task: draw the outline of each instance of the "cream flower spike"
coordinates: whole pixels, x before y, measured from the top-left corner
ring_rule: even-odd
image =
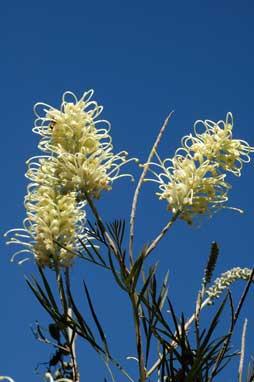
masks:
[[[77,200],[85,200],[85,194],[95,198],[99,198],[101,191],[104,190],[109,191],[114,180],[127,176],[133,178],[131,174],[120,174],[120,170],[122,166],[130,161],[139,161],[135,158],[126,160],[127,152],[124,151],[114,154],[111,136],[109,135],[110,123],[104,120],[95,120],[103,110],[102,106],[98,106],[96,102],[91,100],[94,90],[90,90],[84,93],[80,100],[71,92],[64,93],[60,110],[55,109],[45,104],[39,103],[35,105],[35,113],[37,117],[33,131],[43,136],[38,146],[41,150],[51,152],[52,160],[54,163],[54,173],[60,186],[60,190],[63,194],[75,191],[77,195]],[[39,164],[31,161],[39,158],[34,157],[29,162],[29,168],[33,169]],[[28,170],[27,177],[32,180],[35,172]],[[44,116],[40,116],[37,110],[42,105]],[[106,124],[106,128],[97,128],[100,123]],[[71,102],[67,99],[71,97]]]
[[[27,213],[27,217],[23,220],[23,229],[13,229],[8,231],[5,235],[14,234],[6,244],[16,244],[25,247],[13,255],[12,260],[19,254],[32,253],[36,261],[40,266],[54,268],[57,266],[60,268],[68,267],[72,264],[77,252],[80,248],[80,244],[79,240],[86,241],[86,235],[84,230],[85,220],[85,212],[81,209],[82,205],[77,205],[75,192],[64,195],[60,194],[58,190],[52,174],[55,171],[52,167],[53,162],[49,159],[41,159],[41,166],[33,170],[29,169],[30,177],[33,172],[33,182],[28,187],[28,193],[25,199],[25,206]],[[18,263],[21,263],[29,258],[25,258]]]
[[[228,199],[227,193],[231,187],[230,184],[225,182],[226,172],[230,172],[237,176],[240,176],[243,163],[250,161],[250,153],[254,152],[254,148],[245,141],[232,138],[233,118],[232,113],[228,113],[226,117],[226,121],[219,121],[216,123],[209,120],[201,121],[197,121],[194,125],[194,131],[195,135],[190,134],[182,139],[182,147],[177,149],[173,158],[162,161],[156,152],[157,162],[146,163],[153,167],[148,170],[153,173],[154,179],[145,179],[158,183],[160,192],[157,192],[158,198],[167,200],[168,204],[168,209],[175,213],[180,213],[181,218],[192,225],[192,220],[195,215],[208,213],[210,216],[214,209],[227,208],[243,212],[236,208],[224,206],[224,204]],[[204,132],[198,132],[198,127],[200,123],[203,128]]]
[[[119,178],[128,176],[133,180],[132,174],[120,174],[121,167],[127,163],[137,159],[126,159],[127,152],[124,151],[117,154],[112,154],[111,149],[103,150],[100,149],[88,156],[81,153],[72,154],[58,151],[58,157],[54,158],[55,162],[55,175],[58,179],[63,193],[67,193],[73,191],[77,193],[78,200],[84,200],[86,199],[85,195],[87,194],[91,197],[98,199],[103,190],[110,191],[112,186],[112,183]]]
[[[246,163],[250,161],[249,153],[254,152],[254,148],[249,145],[245,140],[233,139],[232,135],[233,123],[233,118],[232,113],[227,113],[225,122],[221,121],[215,122],[208,120],[203,121],[199,120],[195,122],[194,127],[195,136],[189,135],[182,139],[182,146],[197,160],[201,162],[208,160],[218,163],[222,170],[232,172],[235,176],[240,176],[243,163]],[[200,125],[203,131],[199,132],[199,127]]]
[[[222,206],[228,199],[227,193],[231,186],[224,181],[225,175],[221,174],[217,174],[217,166],[206,161],[201,164],[197,164],[193,158],[187,155],[186,157],[178,155],[173,158],[162,161],[157,153],[155,153],[159,163],[153,162],[149,164],[155,168],[148,169],[153,173],[154,178],[145,180],[158,183],[160,191],[156,193],[160,200],[165,199],[168,204],[168,209],[174,213],[181,212],[180,218],[184,220],[189,224],[192,224],[193,217],[200,214],[212,214],[212,210],[222,208]]]
[[[54,181],[59,193],[63,195],[71,192],[75,192],[77,201],[85,201],[86,194],[93,198],[99,199],[102,190],[110,191],[114,181],[122,177],[129,177],[133,180],[132,174],[120,174],[121,167],[131,161],[139,161],[135,158],[126,159],[127,152],[123,151],[117,154],[113,154],[110,149],[104,150],[101,149],[88,156],[80,153],[73,154],[58,150],[58,156],[45,157],[45,156],[32,157],[27,161],[28,169],[26,173],[26,177],[33,182],[44,184],[49,184]],[[34,183],[32,183],[27,188],[33,187]],[[48,163],[52,164],[49,169]]]
[[[95,101],[91,101],[94,91],[89,90],[78,100],[75,94],[68,91],[63,94],[60,110],[54,108],[44,103],[37,103],[34,107],[34,111],[36,116],[35,125],[32,131],[42,136],[41,140],[38,147],[43,151],[49,152],[54,151],[59,147],[68,152],[73,153],[80,152],[82,147],[83,152],[87,154],[92,153],[100,147],[106,149],[111,143],[111,138],[109,134],[110,128],[110,123],[105,120],[96,120],[104,108],[98,105]]]

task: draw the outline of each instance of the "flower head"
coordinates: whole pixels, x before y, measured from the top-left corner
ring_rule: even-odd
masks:
[[[100,147],[107,148],[111,142],[111,138],[109,134],[110,126],[110,122],[103,120],[95,120],[101,114],[103,107],[98,105],[95,101],[90,101],[94,90],[89,90],[83,94],[80,100],[71,92],[65,92],[63,95],[60,110],[54,108],[44,103],[37,103],[34,108],[36,118],[33,132],[37,133],[42,136],[39,147],[42,151],[53,152],[60,148],[65,151],[74,154],[82,149],[83,153],[87,154],[95,152]],[[42,108],[42,116],[40,109]]]
[[[86,198],[86,194],[90,196],[98,199],[102,190],[109,191],[114,180],[126,175],[119,174],[121,166],[126,163],[126,152],[122,152],[118,154],[114,155],[110,149],[104,150],[100,149],[90,155],[85,155],[81,153],[72,154],[64,152],[64,153],[59,152],[59,156],[55,159],[55,167],[56,169],[55,174],[61,186],[61,192],[65,193],[72,191],[76,192],[79,200],[82,200]]]
[[[227,113],[225,122],[223,121],[214,122],[209,120],[201,121],[199,120],[195,122],[194,127],[195,136],[189,135],[183,138],[182,143],[184,148],[193,155],[193,158],[201,162],[208,160],[211,162],[219,164],[222,170],[228,171],[240,177],[243,164],[250,161],[249,153],[254,151],[245,140],[233,139],[232,135],[233,123],[233,117],[231,113]],[[204,132],[198,132],[200,124],[203,128]]]
[[[71,265],[76,255],[75,253],[79,248],[79,240],[85,240],[86,236],[84,232],[85,216],[85,212],[81,209],[82,205],[77,205],[76,196],[74,192],[63,195],[58,192],[57,184],[52,177],[53,170],[52,161],[45,158],[39,167],[34,170],[33,175],[34,182],[28,186],[28,192],[25,198],[25,205],[27,216],[24,220],[23,225],[23,229],[18,229],[10,230],[7,234],[15,231],[15,235],[6,243],[13,244],[19,244],[25,247],[23,250],[16,252],[14,256],[19,253],[29,252],[33,254],[37,263],[41,266],[56,267],[67,267]],[[30,168],[30,175],[32,171]]]
[[[191,224],[194,216],[200,214],[210,213],[215,209],[224,208],[223,204],[228,200],[228,192],[231,187],[225,180],[227,171],[231,172],[235,175],[240,176],[243,163],[250,160],[249,153],[254,151],[254,148],[250,147],[247,142],[232,138],[232,131],[233,121],[232,114],[228,112],[225,122],[221,121],[215,123],[211,121],[197,121],[194,125],[195,136],[189,135],[182,139],[182,146],[177,150],[173,158],[162,161],[157,153],[155,152],[158,162],[152,162],[147,164],[153,167],[149,169],[154,175],[154,179],[146,179],[158,183],[160,192],[156,192],[160,199],[165,199],[168,203],[168,209],[175,213],[180,212],[181,218]],[[197,133],[197,127],[200,122],[205,127],[205,131],[201,133]]]
[[[78,200],[84,200],[86,194],[92,197],[98,198],[102,190],[110,190],[113,181],[124,176],[132,176],[128,174],[119,174],[121,166],[134,159],[125,160],[127,153],[123,151],[114,155],[111,136],[109,135],[110,123],[104,120],[96,120],[103,108],[94,101],[90,101],[94,91],[90,90],[84,93],[80,100],[71,92],[64,93],[60,110],[41,103],[35,105],[35,113],[37,117],[33,131],[43,136],[38,146],[41,150],[50,152],[54,160],[54,175],[58,180],[60,187],[60,192],[64,193],[76,191]],[[43,116],[39,115],[38,108],[43,107]],[[71,101],[66,98],[71,97]]]
[[[168,209],[175,213],[181,210],[181,218],[191,225],[193,217],[199,214],[203,214],[217,208],[221,208],[221,204],[227,201],[227,195],[230,185],[224,181],[226,175],[217,173],[217,166],[211,164],[207,161],[201,164],[196,162],[191,156],[182,156],[178,155],[173,158],[162,161],[156,153],[159,163],[152,163],[158,171],[151,170],[156,177],[150,180],[158,183],[160,191],[156,193],[160,199],[165,199],[168,204]]]

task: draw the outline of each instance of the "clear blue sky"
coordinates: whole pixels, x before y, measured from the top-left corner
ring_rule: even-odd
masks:
[[[254,108],[254,46],[254,6],[252,1],[221,0],[203,1],[110,1],[22,1],[2,2],[0,19],[1,43],[1,149],[2,176],[1,199],[2,232],[13,227],[20,227],[24,217],[23,198],[27,188],[24,176],[26,159],[35,154],[38,137],[31,133],[34,119],[32,108],[35,102],[43,101],[57,107],[64,90],[72,90],[78,95],[91,88],[95,89],[95,99],[104,106],[103,116],[112,122],[112,133],[115,150],[125,149],[133,156],[145,160],[155,137],[166,115],[173,109],[175,114],[159,150],[162,157],[172,156],[182,137],[190,132],[196,119],[224,119],[227,111],[233,112],[235,119],[235,137],[245,139],[254,144],[253,112]],[[229,205],[245,209],[244,215],[224,210],[211,219],[204,222],[200,228],[191,228],[179,221],[159,247],[153,259],[160,259],[160,270],[170,269],[170,295],[179,313],[184,309],[186,315],[192,313],[196,294],[199,287],[211,241],[216,240],[222,249],[216,275],[234,266],[253,267],[254,185],[253,161],[244,170],[241,179],[232,179],[233,186]],[[49,322],[24,282],[24,275],[35,271],[32,262],[22,267],[10,263],[11,248],[5,247],[2,241],[0,262],[1,344],[1,358],[0,374],[10,375],[17,381],[37,381],[33,370],[38,362],[46,362],[50,348],[33,340],[29,327],[37,318],[45,328]],[[80,263],[74,272],[77,293],[82,304],[82,276],[86,279],[98,311],[103,316],[105,329],[112,341],[115,354],[129,355],[133,350],[133,341],[130,337],[131,319],[125,306],[125,296],[116,292],[109,276],[84,263]],[[164,203],[154,197],[155,187],[151,184],[145,185],[138,208],[136,250],[152,238],[167,221],[167,214]],[[107,221],[125,216],[129,218],[131,196],[135,186],[127,178],[116,183],[111,193],[104,195],[99,204]],[[98,367],[99,360],[91,354],[88,346],[80,345],[83,380],[103,381],[104,369]],[[249,308],[243,312],[249,319],[247,356],[253,355],[254,323],[253,290],[248,299]],[[236,380],[236,374],[228,370],[227,381]],[[234,290],[236,296],[243,286],[240,282]],[[138,176],[138,169],[132,165],[131,170]]]

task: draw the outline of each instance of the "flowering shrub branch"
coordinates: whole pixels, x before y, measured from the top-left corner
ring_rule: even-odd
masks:
[[[114,154],[109,122],[99,118],[104,108],[92,100],[93,90],[89,90],[79,99],[71,92],[64,93],[59,110],[44,103],[37,103],[34,108],[36,117],[33,132],[40,136],[38,147],[44,154],[28,159],[26,176],[30,181],[25,198],[26,217],[23,222],[23,228],[9,230],[7,244],[14,244],[22,247],[11,258],[22,255],[19,265],[28,259],[23,254],[31,253],[38,270],[40,281],[34,276],[26,280],[34,295],[52,320],[45,334],[38,323],[34,332],[36,339],[54,347],[55,351],[48,363],[48,368],[44,373],[44,380],[51,382],[81,382],[76,344],[77,339],[86,341],[101,358],[113,379],[111,365],[115,366],[129,381],[136,380],[114,357],[85,281],[82,286],[89,310],[85,314],[81,311],[72,290],[71,269],[79,259],[103,268],[111,273],[116,285],[127,295],[132,310],[136,354],[127,358],[137,361],[139,382],[155,380],[159,382],[211,382],[235,353],[229,353],[231,337],[254,276],[253,269],[236,267],[224,273],[211,284],[219,252],[217,244],[213,242],[196,304],[195,312],[186,320],[183,313],[179,319],[168,296],[168,272],[160,285],[157,277],[157,264],[147,267],[146,260],[176,221],[180,219],[190,224],[204,215],[212,216],[213,212],[225,208],[241,212],[241,209],[226,206],[231,185],[228,180],[228,172],[239,177],[244,164],[250,161],[250,156],[254,149],[245,141],[232,138],[233,118],[231,113],[227,113],[225,121],[197,121],[194,125],[194,132],[184,137],[174,156],[162,160],[158,152],[158,146],[173,114],[168,115],[153,145],[140,177],[134,193],[130,217],[128,251],[125,246],[125,222],[121,220],[109,224],[104,221],[95,201],[106,191],[110,191],[115,181],[126,176],[133,180],[133,175],[121,172],[130,161],[138,162],[136,158],[127,159],[127,151]],[[171,213],[168,222],[149,245],[144,245],[139,255],[134,253],[136,207],[142,185],[147,181],[155,183],[158,187],[156,195],[167,202],[167,208]],[[206,331],[201,330],[201,311],[222,297],[225,290],[226,295],[215,312]],[[231,310],[231,322],[229,331],[218,339],[214,339],[219,320],[227,304]],[[230,289],[231,284],[240,279],[248,282],[236,310],[233,307]],[[238,380],[242,382],[246,324],[243,330]],[[194,343],[189,334],[189,328],[193,323],[196,336]],[[55,274],[55,285],[47,276],[47,268]],[[252,381],[253,372],[248,374],[248,382]],[[92,216],[94,223],[86,218],[88,214]],[[10,377],[0,377],[9,381],[14,382]],[[89,324],[87,317],[88,313],[93,324]]]

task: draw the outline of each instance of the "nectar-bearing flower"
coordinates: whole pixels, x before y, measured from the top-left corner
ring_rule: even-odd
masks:
[[[33,182],[28,187],[28,192],[25,198],[25,205],[27,216],[24,220],[22,229],[16,229],[8,231],[7,234],[14,234],[7,243],[21,245],[25,248],[17,252],[13,255],[29,252],[33,254],[36,261],[40,266],[47,266],[52,268],[59,267],[67,267],[71,265],[75,257],[75,253],[80,247],[79,240],[86,240],[86,235],[84,231],[85,217],[85,212],[81,209],[82,205],[77,205],[76,196],[74,192],[63,195],[59,193],[56,183],[52,177],[52,160],[44,159],[38,167],[33,170],[29,169],[30,177],[33,172]]]
[[[83,200],[86,198],[86,194],[94,198],[99,198],[102,190],[109,191],[114,180],[126,176],[126,174],[120,174],[121,167],[127,162],[126,158],[127,152],[122,152],[112,156],[111,150],[99,150],[88,156],[84,155],[82,152],[74,154],[64,152],[64,153],[59,152],[58,156],[55,160],[55,174],[61,186],[61,192],[65,193],[67,192],[74,191],[77,193],[78,199]]]
[[[222,170],[231,172],[235,175],[240,176],[243,163],[246,163],[250,161],[249,153],[254,151],[245,140],[233,139],[232,135],[233,123],[233,118],[232,113],[227,113],[225,122],[221,121],[215,122],[208,120],[203,121],[199,120],[195,122],[194,127],[195,136],[189,135],[182,139],[182,144],[184,148],[193,155],[194,159],[202,162],[206,160],[218,163]],[[202,131],[199,132],[201,125]]]
[[[149,169],[154,174],[154,178],[149,180],[158,183],[160,191],[156,193],[160,200],[165,199],[168,204],[168,209],[175,213],[181,210],[181,218],[191,225],[193,217],[199,214],[203,214],[216,208],[220,208],[220,205],[227,201],[227,195],[230,185],[224,181],[226,174],[217,174],[217,165],[212,165],[207,161],[201,164],[196,163],[191,156],[187,157],[178,155],[171,159],[167,159],[162,162],[158,155],[156,154],[159,163],[150,163],[156,170]]]
[[[155,152],[158,162],[148,163],[150,170],[154,174],[154,178],[146,180],[158,183],[160,191],[156,193],[160,199],[165,199],[168,204],[168,209],[175,213],[180,212],[180,217],[184,220],[191,224],[194,216],[200,214],[211,214],[213,210],[225,207],[224,204],[228,199],[227,193],[231,187],[225,180],[227,171],[231,172],[235,175],[240,176],[241,170],[243,163],[250,161],[249,153],[254,151],[254,148],[250,147],[247,142],[232,138],[232,129],[233,125],[231,113],[227,113],[226,122],[220,121],[216,123],[207,120],[203,122],[197,121],[194,126],[195,136],[189,135],[182,139],[182,147],[176,150],[175,156],[171,159],[161,160],[158,154]],[[197,125],[202,122],[206,130],[202,133],[197,133]]]
[[[63,193],[76,191],[78,200],[84,200],[86,194],[92,197],[98,198],[102,190],[110,191],[112,182],[121,177],[126,176],[133,177],[129,174],[120,174],[121,166],[134,159],[126,159],[127,152],[124,151],[114,154],[111,136],[109,135],[110,127],[110,122],[103,120],[96,120],[101,113],[103,108],[94,101],[90,101],[94,91],[91,90],[84,93],[80,100],[71,92],[64,93],[60,110],[54,108],[45,104],[39,103],[35,105],[35,112],[37,117],[35,123],[34,132],[40,134],[42,137],[38,147],[43,151],[50,152],[54,159],[55,167],[55,176],[58,180],[60,186],[59,190]],[[42,107],[43,115],[40,115],[38,109]],[[67,99],[71,96],[71,100]]]
[[[59,147],[67,152],[74,154],[83,150],[86,154],[95,152],[100,147],[107,148],[111,143],[111,138],[109,134],[110,128],[110,123],[105,120],[96,120],[104,108],[98,105],[95,101],[90,101],[94,90],[89,90],[83,94],[79,101],[73,92],[65,92],[62,98],[62,102],[59,110],[43,103],[37,103],[34,108],[36,118],[35,125],[32,131],[42,136],[38,147],[43,151],[50,152],[57,150]]]
[[[55,184],[61,194],[66,194],[70,192],[75,192],[78,200],[83,200],[86,198],[85,194],[98,199],[102,190],[109,191],[114,180],[126,176],[126,174],[120,174],[121,166],[127,162],[126,157],[127,153],[123,152],[113,155],[111,154],[110,150],[97,150],[96,152],[88,156],[84,154],[80,153],[73,154],[59,151],[58,156],[46,157],[35,157],[27,161],[28,169],[26,177],[35,182],[39,172],[40,180],[46,182],[54,180]],[[46,161],[51,163],[51,170],[44,171]]]

